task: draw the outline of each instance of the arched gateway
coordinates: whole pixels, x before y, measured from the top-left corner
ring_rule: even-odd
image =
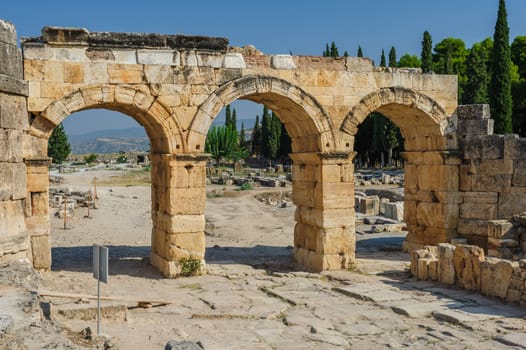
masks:
[[[354,262],[355,239],[354,214],[353,142],[358,125],[374,110],[389,116],[402,130],[406,141],[406,218],[410,232],[405,246],[411,248],[446,240],[454,234],[458,209],[447,195],[458,189],[458,165],[451,156],[457,147],[449,129],[449,118],[456,109],[457,77],[421,73],[417,70],[377,68],[366,58],[332,58],[280,55],[268,56],[249,50],[229,48],[227,39],[153,34],[91,33],[84,29],[45,27],[41,37],[23,40],[23,79],[17,78],[27,89],[28,124],[20,127],[24,164],[27,175],[25,191],[26,208],[16,230],[30,237],[27,252],[36,268],[50,268],[49,220],[48,216],[47,141],[52,131],[64,118],[77,111],[93,108],[105,108],[120,111],[132,117],[145,127],[152,145],[152,245],[151,262],[167,276],[174,277],[180,273],[180,259],[189,257],[204,259],[205,245],[204,236],[205,180],[207,155],[203,153],[206,134],[214,118],[224,106],[238,99],[246,99],[264,104],[277,113],[292,137],[293,183],[293,199],[296,206],[294,244],[294,256],[299,267],[312,271],[347,268]]]

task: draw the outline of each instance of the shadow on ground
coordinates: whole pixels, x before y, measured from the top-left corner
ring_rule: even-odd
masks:
[[[257,245],[252,247],[207,247],[204,260],[209,264],[235,264],[246,265],[274,271],[293,271],[292,247],[282,247]],[[162,278],[161,274],[149,264],[150,246],[118,246],[108,245],[109,251],[109,275],[126,275],[139,277]],[[67,271],[92,273],[92,246],[76,246],[74,247],[52,247],[52,271]]]

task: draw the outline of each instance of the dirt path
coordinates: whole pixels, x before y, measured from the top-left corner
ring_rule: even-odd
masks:
[[[446,349],[494,349],[507,347],[497,337],[516,337],[526,331],[525,310],[506,306],[499,302],[466,292],[414,281],[407,276],[408,256],[400,252],[378,251],[381,245],[393,246],[401,242],[403,234],[378,234],[358,237],[358,266],[352,271],[311,274],[294,270],[291,259],[294,221],[294,206],[280,208],[260,202],[253,197],[257,191],[207,199],[206,255],[207,276],[165,280],[148,262],[151,225],[149,187],[99,186],[99,209],[90,213],[91,218],[85,218],[81,208],[72,224],[72,228],[64,231],[61,219],[52,218],[53,270],[40,276],[39,289],[84,294],[96,294],[96,282],[91,275],[91,247],[93,243],[107,244],[110,249],[110,284],[101,286],[103,295],[139,300],[167,300],[174,304],[143,309],[130,302],[103,302],[105,308],[113,307],[112,317],[102,319],[102,332],[113,337],[112,344],[121,349],[162,349],[170,339],[199,342],[207,349],[364,349],[377,348]],[[28,349],[52,348],[65,349],[96,348],[96,343],[79,343],[79,332],[88,326],[96,330],[95,319],[80,320],[80,313],[93,316],[94,301],[46,297],[42,300],[51,302],[51,315],[72,331],[67,341],[52,338],[41,340],[42,332],[20,330]],[[112,175],[104,172],[68,175],[68,187],[88,186],[93,174],[100,178]],[[78,318],[59,317],[60,312],[75,312]],[[42,330],[52,333],[54,328],[41,326]],[[120,312],[126,303],[128,311]]]

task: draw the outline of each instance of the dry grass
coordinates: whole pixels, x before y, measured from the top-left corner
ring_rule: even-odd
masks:
[[[119,175],[115,175],[99,180],[98,184],[105,186],[120,186],[124,187],[139,186],[151,186],[151,175],[149,170],[141,169],[134,169],[130,170],[123,171],[123,173]]]

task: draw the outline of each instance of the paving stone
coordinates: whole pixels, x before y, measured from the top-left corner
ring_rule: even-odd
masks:
[[[489,306],[474,306],[472,307],[466,307],[459,309],[440,310],[433,312],[433,315],[436,319],[443,320],[448,322],[462,325],[470,329],[471,327],[470,323],[480,322],[480,321],[500,318],[505,317],[509,317],[511,310],[504,310]]]
[[[384,287],[384,289],[378,289],[378,286],[372,285],[370,287],[359,285],[350,285],[352,286],[338,287],[334,288],[334,290],[341,293],[358,299],[371,301],[378,302],[399,300],[408,299],[411,297],[407,294],[403,294],[395,291],[389,290]]]
[[[395,313],[407,316],[413,318],[417,318],[431,316],[433,312],[441,310],[456,309],[465,306],[464,304],[451,300],[439,300],[431,302],[423,302],[412,300],[405,301],[390,303],[389,302],[381,304],[392,309]]]
[[[496,340],[506,345],[512,346],[516,346],[523,349],[526,349],[526,333],[510,333],[505,335],[497,337]]]

